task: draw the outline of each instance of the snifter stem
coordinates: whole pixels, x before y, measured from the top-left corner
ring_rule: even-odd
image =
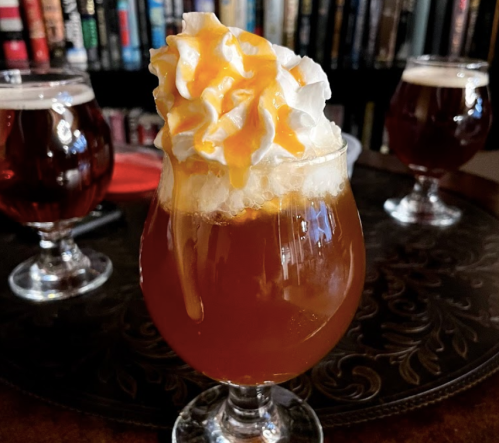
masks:
[[[282,437],[281,432],[281,420],[272,399],[270,386],[230,386],[228,399],[225,403],[225,407],[222,414],[221,427],[231,436],[235,436],[236,438],[249,439],[263,436],[266,442],[277,442]]]
[[[392,217],[404,223],[417,223],[443,227],[452,225],[460,219],[461,213],[459,209],[447,206],[440,198],[438,194],[438,178],[416,174],[416,181],[410,194],[402,199],[390,199],[385,202],[384,208]]]
[[[88,258],[84,255],[76,244],[71,234],[72,226],[66,223],[45,223],[39,224],[40,246],[40,254],[37,261],[33,265],[30,271],[32,278],[36,279],[52,281],[54,277],[64,273],[66,277],[72,277],[76,278],[79,274],[85,273],[90,263]]]
[[[40,236],[40,254],[20,264],[9,276],[9,283],[12,290],[17,294],[25,298],[35,301],[47,301],[67,298],[93,290],[103,284],[112,272],[112,265],[109,259],[102,254],[89,250],[84,253],[79,249],[72,236],[72,228],[76,219],[52,223],[31,223],[30,225],[36,228]]]
[[[433,209],[432,205],[440,201],[438,194],[438,178],[430,177],[422,175],[415,175],[416,180],[413,189],[410,195],[412,200],[418,203],[419,206],[418,211],[424,213],[431,213]]]
[[[311,408],[306,403],[291,392],[279,386],[260,385],[256,386],[220,385],[203,392],[183,409],[175,424],[172,435],[173,443],[255,443],[323,443],[322,429],[319,420]]]

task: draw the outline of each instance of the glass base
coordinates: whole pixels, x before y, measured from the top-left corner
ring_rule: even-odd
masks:
[[[272,386],[271,391],[272,400],[275,407],[272,414],[264,414],[264,420],[258,423],[258,428],[255,428],[254,423],[239,423],[239,436],[227,431],[227,427],[235,428],[225,416],[224,411],[228,396],[228,387],[221,385],[210,389],[202,393],[186,406],[177,419],[173,428],[172,439],[173,443],[184,443],[188,442],[205,443],[308,443],[323,443],[322,428],[316,414],[308,404],[291,392],[279,386]]]
[[[393,218],[403,223],[414,223],[442,227],[450,226],[456,223],[461,217],[461,212],[458,208],[447,206],[439,199],[435,199],[432,201],[426,201],[422,202],[413,198],[409,195],[402,199],[389,199],[385,202],[384,207],[385,211]]]
[[[101,253],[89,249],[85,249],[78,263],[80,266],[76,269],[64,269],[64,273],[59,269],[49,272],[39,266],[38,257],[33,257],[18,265],[9,276],[9,285],[13,292],[23,298],[38,302],[60,300],[83,294],[98,288],[108,279],[112,272],[112,262],[108,257]]]

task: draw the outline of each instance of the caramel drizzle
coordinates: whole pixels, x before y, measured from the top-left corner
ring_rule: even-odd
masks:
[[[188,196],[183,194],[182,182],[191,174],[220,173],[219,166],[213,162],[206,162],[201,157],[193,156],[180,163],[173,154],[172,136],[194,129],[194,148],[199,153],[212,153],[215,148],[213,142],[203,139],[207,131],[211,133],[221,128],[228,134],[223,143],[223,151],[228,168],[231,185],[237,189],[245,186],[251,165],[253,153],[258,150],[267,131],[261,114],[268,110],[276,127],[273,142],[281,146],[296,157],[303,155],[305,148],[289,124],[292,109],[285,102],[282,90],[277,81],[278,61],[268,42],[261,37],[244,31],[239,37],[240,43],[247,43],[257,48],[256,55],[245,55],[237,38],[230,34],[226,43],[240,55],[245,74],[243,75],[217,53],[217,48],[230,31],[211,16],[207,16],[208,25],[195,36],[183,34],[167,37],[168,46],[157,51],[150,60],[158,75],[161,84],[155,89],[154,94],[157,110],[166,122],[162,130],[162,145],[171,162],[174,175],[174,186],[172,198],[172,208],[177,208]],[[194,283],[197,279],[189,274],[196,269],[197,258],[190,243],[196,235],[195,231],[186,235],[185,227],[177,225],[176,211],[172,210],[172,217],[174,250],[187,314],[196,324],[204,320],[204,306],[199,290]],[[183,39],[189,41],[190,46],[196,48],[199,58],[195,69],[179,61],[177,42]],[[239,129],[227,115],[237,104],[246,101],[247,111],[244,125]],[[204,123],[203,100],[211,104],[221,116],[212,129],[209,123]],[[178,92],[175,81],[178,69],[187,83],[187,88],[191,98],[187,99]],[[288,70],[301,87],[306,84],[298,66]],[[173,104],[168,112],[168,103]]]
[[[150,61],[163,78],[162,86],[155,89],[155,98],[158,111],[166,121],[163,136],[164,148],[168,153],[171,149],[171,142],[164,139],[194,129],[194,147],[197,152],[211,154],[215,148],[214,143],[204,139],[206,132],[212,133],[221,128],[228,134],[223,143],[223,150],[230,176],[231,185],[239,189],[245,185],[252,162],[252,154],[259,149],[263,138],[268,133],[261,115],[265,111],[269,112],[274,122],[275,130],[273,142],[281,146],[296,157],[303,155],[305,148],[289,124],[292,109],[285,102],[282,90],[276,80],[277,76],[278,61],[270,45],[264,38],[248,32],[242,32],[237,39],[232,33],[227,37],[229,30],[211,16],[205,16],[206,26],[195,36],[184,34],[167,37],[168,47],[161,48]],[[176,55],[175,60],[179,60],[177,45],[182,40],[187,40],[190,47],[195,48],[200,57],[195,68],[183,63],[169,63],[164,60],[164,54]],[[224,38],[226,47],[236,51],[241,58],[244,70],[249,76],[242,75],[218,53]],[[246,101],[247,111],[244,125],[239,130],[226,114],[236,106],[238,102]],[[201,124],[205,119],[202,101],[206,101],[214,107],[220,116],[218,122]],[[177,69],[187,82],[187,88],[191,98],[187,99],[180,95],[175,84]],[[301,87],[306,83],[297,65],[289,71]],[[244,54],[240,43],[247,43],[258,49],[254,55]],[[168,94],[174,101],[174,105],[168,113],[164,98]]]

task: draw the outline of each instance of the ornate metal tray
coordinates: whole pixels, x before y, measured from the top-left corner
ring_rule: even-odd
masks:
[[[288,387],[309,401],[325,427],[362,421],[409,410],[444,398],[470,386],[494,372],[499,367],[499,221],[466,201],[446,196],[464,209],[464,217],[457,226],[446,229],[401,226],[390,220],[382,210],[384,199],[411,185],[411,178],[359,167],[352,182],[364,225],[368,260],[368,269],[363,301],[348,332],[339,345],[312,370],[288,383]],[[213,383],[184,364],[165,344],[149,319],[138,284],[138,249],[140,232],[147,208],[145,203],[125,205],[123,220],[78,240],[81,246],[89,245],[111,256],[116,270],[103,290],[86,297],[40,306],[16,299],[7,288],[7,275],[15,265],[35,252],[37,244],[31,236],[5,219],[0,222],[0,379],[26,392],[55,404],[116,420],[163,428],[171,428],[180,407]]]

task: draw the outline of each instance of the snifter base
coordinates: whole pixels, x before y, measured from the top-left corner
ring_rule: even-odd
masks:
[[[439,199],[429,200],[423,201],[411,198],[411,194],[402,199],[396,198],[389,199],[385,201],[384,206],[385,211],[392,217],[400,222],[405,223],[420,224],[441,227],[447,227],[452,225],[459,221],[461,217],[461,212],[458,208],[446,205]]]
[[[260,416],[258,420],[254,421],[254,415],[236,407],[235,411],[239,416],[239,421],[235,424],[233,419],[224,412],[232,408],[225,408],[229,401],[229,390],[227,386],[220,385],[203,392],[183,409],[176,421],[173,430],[172,439],[173,443],[184,443],[188,442],[207,443],[317,443],[323,443],[322,428],[316,414],[308,404],[291,392],[279,386],[271,386],[270,390],[271,408],[259,408]]]
[[[9,285],[11,289],[16,295],[34,302],[45,302],[65,299],[89,292],[99,287],[107,281],[112,272],[112,262],[106,255],[89,249],[82,249],[83,257],[85,262],[85,266],[72,272],[46,274],[45,270],[39,268],[37,264],[38,257],[32,257],[17,266],[12,272],[9,277]]]

